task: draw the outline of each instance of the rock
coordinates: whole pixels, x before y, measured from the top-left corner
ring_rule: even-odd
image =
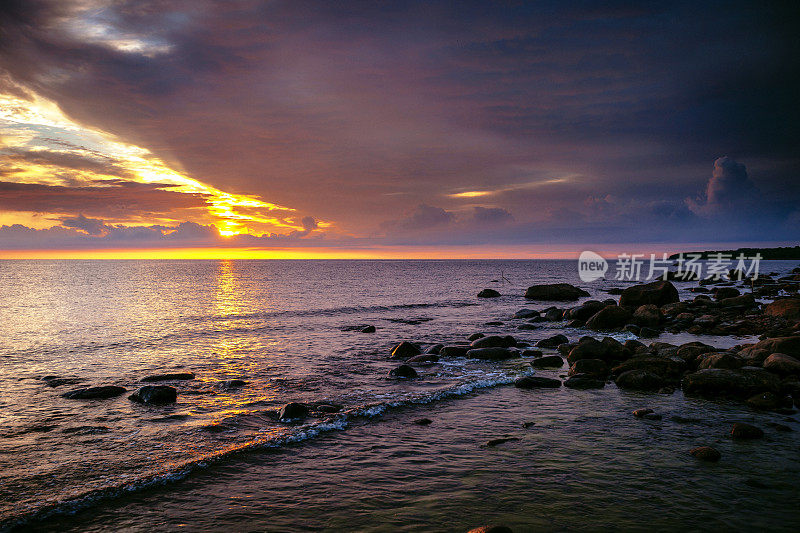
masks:
[[[652,304],[649,304],[638,307],[631,317],[631,321],[638,326],[651,327],[656,327],[660,324],[662,317],[658,307]]]
[[[646,327],[642,327],[639,333],[639,337],[644,338],[654,338],[659,336],[660,331],[653,328]]]
[[[444,344],[435,344],[430,346],[423,352],[426,354],[434,354],[438,355],[443,347],[444,347]]]
[[[497,347],[490,347],[488,348],[483,348],[471,349],[466,352],[466,357],[485,360],[502,360],[519,357],[519,352],[505,348]]]
[[[531,309],[521,309],[513,315],[513,319],[527,319],[536,317],[540,316],[539,311]]]
[[[749,347],[744,349],[740,352],[740,356],[747,358],[750,352],[757,350],[767,350],[770,354],[775,353],[780,353],[789,355],[796,358],[800,359],[800,336],[790,336],[786,337],[776,337],[763,340]]]
[[[637,355],[619,364],[612,369],[612,375],[619,376],[626,372],[634,370],[642,370],[658,376],[664,379],[677,379],[681,374],[685,368],[685,363],[681,360],[677,358],[666,357],[659,355]]]
[[[744,360],[728,352],[722,352],[720,353],[710,353],[698,358],[698,369],[738,369],[746,365]]]
[[[561,381],[557,379],[534,376],[525,376],[518,379],[514,382],[515,387],[524,389],[543,388],[557,388],[561,387]]]
[[[146,404],[163,404],[176,402],[177,398],[177,391],[174,387],[161,385],[151,385],[141,387],[128,398],[134,402]]]
[[[46,382],[49,387],[54,388],[65,385],[71,385],[78,384],[86,380],[83,378],[61,378],[54,376],[47,376],[41,379]]]
[[[418,363],[416,364],[425,363],[434,363],[439,361],[439,356],[435,354],[431,354],[425,353],[426,354],[421,354],[410,358],[406,360],[406,363]]]
[[[667,304],[679,302],[679,298],[678,291],[670,281],[659,280],[650,283],[631,286],[627,288],[622,292],[619,305],[638,308],[643,305],[652,304],[660,307]]]
[[[467,337],[467,340],[472,341],[476,340],[485,336],[483,333],[474,333]]]
[[[327,404],[317,404],[314,408],[316,411],[324,413],[335,413],[341,411],[342,407],[337,405]]]
[[[544,316],[544,320],[553,322],[563,320],[564,310],[557,308],[550,308],[545,312]]]
[[[465,357],[469,348],[464,346],[446,346],[441,349],[439,353],[440,357]]]
[[[658,391],[664,384],[664,379],[660,376],[646,370],[629,370],[618,375],[615,382],[619,388],[640,391]]]
[[[522,330],[533,330],[540,329],[538,328],[540,327],[535,324],[531,323],[524,323],[517,326],[517,329]]]
[[[738,422],[733,424],[731,431],[731,437],[735,439],[741,439],[741,440],[762,438],[764,436],[764,432],[760,428],[744,423]]]
[[[218,387],[224,389],[229,389],[240,388],[246,385],[248,383],[241,379],[230,379],[232,380],[227,380],[219,382]]]
[[[493,335],[491,336],[487,336],[474,340],[470,345],[471,348],[491,348],[496,347],[507,348],[516,346],[516,340],[511,336],[497,336]]]
[[[417,346],[409,342],[404,341],[394,347],[391,353],[391,359],[407,359],[414,356],[418,355],[422,352]]]
[[[583,374],[584,375],[600,379],[605,379],[609,372],[609,369],[606,363],[600,359],[580,359],[570,366],[569,373],[570,376]]]
[[[499,292],[493,289],[483,289],[478,293],[477,297],[480,298],[494,298],[502,296]]]
[[[191,380],[195,378],[194,373],[188,372],[180,372],[178,373],[169,373],[153,375],[145,377],[140,380],[142,382],[156,382],[163,381],[186,380]]]
[[[486,526],[482,526],[472,529],[467,533],[513,533],[509,527],[501,525],[488,525]]]
[[[278,413],[278,420],[284,421],[295,420],[305,418],[309,412],[309,406],[303,403],[291,402],[281,408]]]
[[[718,349],[700,342],[693,342],[680,345],[679,349],[677,351],[676,355],[687,363],[691,365],[700,355],[720,351]]]
[[[525,293],[525,298],[543,301],[574,301],[579,299],[580,297],[589,296],[589,293],[575,286],[565,283],[559,283],[557,284],[543,284],[530,286]]]
[[[418,377],[418,374],[414,368],[408,365],[403,364],[389,371],[389,376],[394,378],[409,379]]]
[[[638,326],[634,324],[627,324],[623,327],[623,331],[626,331],[638,336],[641,330],[640,326]]]
[[[416,425],[425,426],[432,424],[432,420],[427,418],[422,418],[420,419],[414,420],[412,423]]]
[[[731,287],[720,287],[713,289],[712,293],[717,300],[721,300],[735,297],[740,295],[740,291],[735,288]]]
[[[536,347],[545,348],[555,348],[562,344],[568,343],[568,338],[562,334],[559,334],[554,336],[544,339],[539,340],[535,345]]]
[[[775,300],[764,307],[764,313],[771,316],[780,317],[791,320],[800,320],[800,298],[781,298]]]
[[[570,364],[571,365],[582,359],[597,359],[606,360],[608,348],[603,343],[592,338],[584,338],[568,353],[567,359]]]
[[[773,353],[766,358],[763,362],[763,368],[766,370],[781,376],[792,376],[790,375],[800,376],[800,360],[787,354],[779,353]]]
[[[61,396],[68,399],[105,399],[115,397],[122,394],[127,391],[124,387],[116,386],[98,386],[74,390],[63,394]]]
[[[569,310],[568,314],[568,318],[576,320],[586,321],[606,306],[604,303],[596,300],[589,300],[579,306]]]
[[[782,403],[780,398],[775,394],[771,392],[766,392],[764,393],[760,393],[751,397],[746,400],[747,405],[755,409],[762,410],[772,410],[781,407]]]
[[[638,418],[641,418],[648,414],[655,412],[651,409],[647,408],[642,408],[634,411],[633,410],[633,415]]]
[[[375,333],[376,331],[376,329],[374,325],[368,325],[366,326],[359,331],[362,333]]]
[[[686,375],[682,381],[683,394],[716,397],[728,397],[744,399],[759,393],[768,392],[779,393],[781,388],[780,380],[774,375],[762,369],[750,367],[744,367],[738,370],[720,369],[706,369]]]
[[[756,303],[754,298],[752,294],[743,294],[743,295],[734,297],[726,298],[718,301],[720,306],[726,308],[734,308],[738,307],[747,308],[755,307]]]
[[[604,308],[591,317],[586,323],[586,327],[593,330],[610,330],[620,328],[626,324],[631,317],[631,312],[626,308],[614,305],[611,305]]]
[[[521,439],[515,437],[504,437],[500,438],[490,439],[485,445],[487,447],[492,447],[509,442],[518,441]]]
[[[577,375],[568,378],[563,384],[566,387],[573,389],[583,390],[590,389],[597,389],[604,388],[606,382],[587,376]]]
[[[662,415],[654,413],[650,413],[643,415],[642,418],[649,420],[657,421],[662,419]]]
[[[721,453],[717,450],[711,447],[707,446],[702,446],[691,449],[689,453],[696,458],[703,461],[712,462],[718,462],[721,457]]]
[[[563,359],[557,355],[553,355],[551,356],[547,356],[535,359],[530,362],[531,366],[535,368],[561,368],[564,363]]]
[[[623,346],[630,353],[637,353],[646,349],[646,345],[639,341],[634,339],[630,339],[625,342]]]

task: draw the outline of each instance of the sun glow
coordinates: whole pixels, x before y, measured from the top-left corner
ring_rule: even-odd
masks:
[[[227,192],[202,182],[172,168],[164,161],[145,148],[123,142],[110,133],[78,124],[65,115],[55,103],[35,94],[25,98],[10,94],[0,94],[0,154],[11,149],[34,155],[32,159],[16,158],[0,165],[4,181],[29,184],[93,187],[110,187],[124,174],[124,179],[140,183],[165,186],[170,191],[201,196],[206,206],[193,212],[195,222],[215,225],[223,237],[241,234],[279,233],[303,229],[295,209],[266,201],[259,196]],[[93,164],[94,168],[65,168],[52,161],[59,157],[80,158]],[[322,223],[319,228],[330,227],[330,223]],[[153,223],[165,223],[162,218]],[[118,219],[116,223],[130,223]]]

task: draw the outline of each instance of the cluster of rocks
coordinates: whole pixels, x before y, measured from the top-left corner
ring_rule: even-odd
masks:
[[[596,331],[629,331],[640,337],[652,339],[664,331],[675,333],[685,331],[695,334],[728,335],[753,335],[782,336],[800,333],[800,296],[781,297],[770,303],[762,306],[754,299],[765,292],[796,293],[800,282],[792,281],[771,282],[769,277],[757,279],[761,286],[752,292],[743,294],[729,281],[701,280],[692,292],[703,292],[690,300],[680,301],[678,290],[670,281],[660,280],[619,290],[619,301],[612,298],[604,300],[588,300],[575,307],[563,308],[553,306],[542,310],[524,309],[514,315],[513,319],[525,319],[525,323],[518,325],[518,329],[535,329],[540,321],[567,321],[567,327],[583,327]],[[567,284],[532,285],[526,292],[526,296],[541,301],[573,301],[589,293]]]

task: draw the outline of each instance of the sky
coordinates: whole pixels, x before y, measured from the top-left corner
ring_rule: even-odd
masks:
[[[800,41],[800,9],[795,2],[406,2],[5,0],[0,6],[0,257],[524,257],[569,255],[583,249],[620,250],[791,244],[800,241]]]

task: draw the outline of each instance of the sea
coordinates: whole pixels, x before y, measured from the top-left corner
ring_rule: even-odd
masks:
[[[554,303],[525,300],[525,288],[536,283],[569,282],[585,288],[593,299],[609,299],[607,289],[628,285],[613,279],[582,283],[574,260],[124,260],[0,260],[0,530],[75,531],[463,531],[490,523],[506,524],[516,531],[800,531],[797,481],[800,477],[800,424],[796,415],[757,413],[737,403],[684,398],[683,393],[649,394],[621,391],[611,383],[601,390],[518,390],[511,384],[524,374],[564,377],[568,368],[534,371],[525,357],[497,363],[456,358],[416,367],[420,377],[406,381],[390,377],[392,347],[403,340],[427,346],[464,343],[471,333],[511,335],[527,344],[563,332],[571,341],[592,333],[560,322],[540,322],[535,329],[517,329],[526,321],[512,318],[519,309],[543,310]],[[177,403],[144,406],[128,399],[148,375],[193,372],[194,379],[164,382],[178,389]],[[289,402],[333,404],[341,409],[286,423],[274,413]],[[716,337],[666,333],[656,340],[677,343],[700,340],[722,348],[758,340],[750,337]],[[77,388],[104,385],[123,386],[128,392],[110,399],[80,400],[61,396]],[[732,442],[727,434],[733,421],[751,422],[765,429],[764,441]],[[700,463],[687,453],[696,445],[713,445],[724,454],[720,463]],[[762,261],[761,270],[787,274],[797,262]],[[664,415],[661,421],[643,421],[630,413],[646,406]],[[501,292],[498,298],[476,298],[485,287]],[[683,298],[691,298],[690,283],[676,283]],[[621,341],[637,338],[625,331],[611,335]],[[512,439],[493,447],[487,443],[496,438]],[[375,333],[360,332],[371,324]]]

